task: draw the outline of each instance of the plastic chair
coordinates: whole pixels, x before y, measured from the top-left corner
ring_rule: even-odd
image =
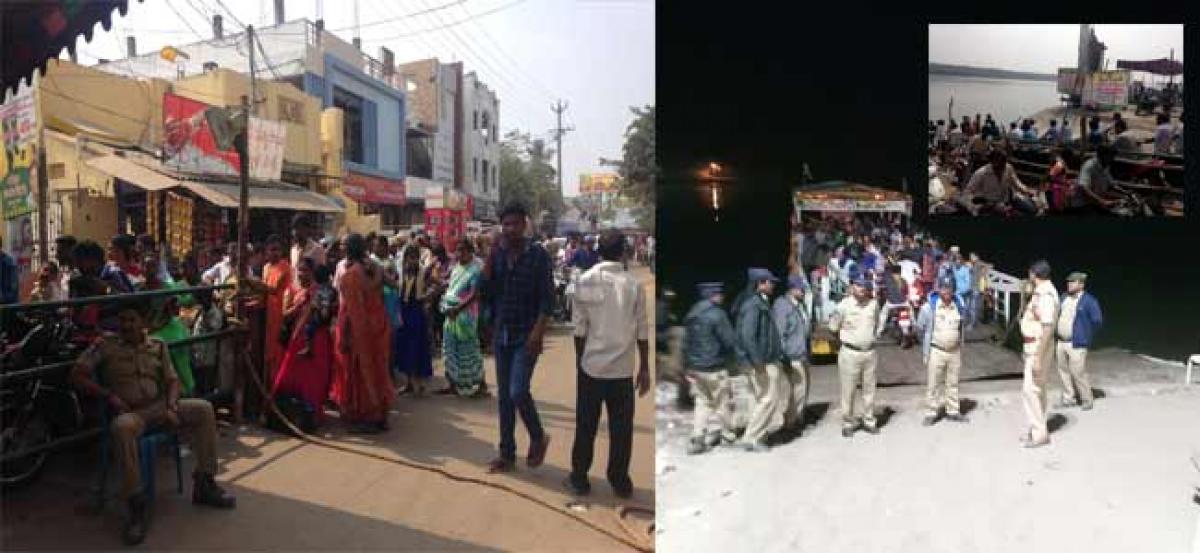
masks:
[[[165,429],[146,430],[138,440],[139,460],[139,468],[144,494],[149,504],[155,499],[156,467],[158,448],[164,443],[169,445],[175,457],[177,484],[177,494],[184,494],[181,448],[177,432]],[[112,423],[114,419],[111,407],[106,403],[101,405],[102,414],[101,451],[100,470],[96,500],[99,507],[104,505],[108,476],[112,462]]]
[[[1185,385],[1190,385],[1192,382],[1192,377],[1193,367],[1200,364],[1200,354],[1194,354],[1189,357],[1186,364]]]

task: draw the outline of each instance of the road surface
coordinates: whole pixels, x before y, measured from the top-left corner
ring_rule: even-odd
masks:
[[[1142,372],[1098,371],[1093,382],[1104,392],[1092,411],[1054,409],[1052,445],[1040,449],[1022,450],[1017,441],[1023,422],[1019,379],[970,382],[962,385],[962,396],[970,401],[969,424],[941,422],[931,428],[921,426],[923,386],[891,386],[878,390],[879,409],[891,414],[878,436],[857,433],[851,440],[841,437],[836,406],[836,380],[833,366],[816,367],[804,435],[760,455],[727,448],[692,457],[683,452],[692,417],[676,410],[670,384],[661,383],[658,404],[658,548],[663,551],[877,551],[925,553],[989,552],[1058,553],[1065,551],[1113,552],[1144,551],[1187,553],[1200,544],[1200,507],[1191,501],[1193,486],[1200,485],[1200,475],[1188,458],[1200,459],[1200,385],[1182,387],[1182,366],[1159,364]],[[1051,396],[1059,391],[1057,374],[1051,376]]]
[[[504,492],[449,479],[396,464],[329,449],[258,428],[222,428],[219,444],[220,482],[238,497],[238,508],[228,513],[193,507],[190,502],[191,459],[185,458],[185,496],[175,495],[173,465],[160,455],[158,490],[149,536],[141,549],[410,550],[621,551],[630,549],[564,514],[579,515],[615,533],[625,532],[615,513],[619,505],[654,507],[653,440],[653,393],[637,400],[631,476],[636,489],[632,499],[622,502],[613,495],[604,476],[607,459],[607,423],[601,420],[592,475],[593,494],[577,505],[561,484],[569,471],[574,425],[575,382],[573,346],[569,327],[558,326],[550,336],[534,377],[533,392],[552,443],[545,464],[537,469],[524,468],[523,460],[529,437],[518,424],[519,470],[508,475],[484,476],[485,464],[495,455],[498,436],[495,399],[475,400],[444,397],[402,398],[395,405],[388,434],[367,437],[349,436],[338,422],[330,422],[320,435],[365,450],[470,476],[506,483],[560,507],[558,513]],[[102,514],[88,513],[88,489],[97,453],[86,448],[56,456],[40,481],[27,489],[4,494],[0,548],[7,550],[120,549],[121,511],[112,500]],[[648,539],[648,519],[631,516],[627,524]],[[653,299],[653,276],[641,267],[635,269]],[[493,359],[485,361],[489,384],[495,382]]]

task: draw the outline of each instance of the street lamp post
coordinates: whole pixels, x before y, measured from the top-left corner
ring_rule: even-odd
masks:
[[[708,166],[708,178],[711,188],[711,203],[714,214],[714,222],[719,222],[720,198],[719,180],[722,169],[721,165],[715,162],[710,162]]]

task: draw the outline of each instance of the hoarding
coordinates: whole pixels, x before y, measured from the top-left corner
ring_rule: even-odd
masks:
[[[1057,78],[1057,93],[1062,94],[1077,94],[1076,80],[1078,73],[1075,68],[1059,68]]]
[[[614,193],[619,191],[619,176],[614,173],[584,173],[580,175],[579,192],[581,195],[585,195],[607,193]]]
[[[355,172],[348,172],[343,179],[342,191],[345,195],[359,202],[404,206],[407,200],[404,181],[387,179]]]
[[[183,173],[238,176],[239,172],[239,160],[237,152],[220,150],[204,116],[205,111],[211,105],[166,92],[163,101],[164,125],[164,147],[165,165]],[[284,124],[251,117],[248,126],[250,163],[249,170],[251,179],[266,181],[278,181],[281,176],[284,146],[286,141],[286,128]]]
[[[1103,106],[1122,106],[1127,103],[1130,78],[1130,72],[1123,70],[1115,70],[1113,71],[1101,71],[1091,74],[1090,90],[1091,94],[1090,98],[1085,103]]]
[[[0,159],[0,190],[2,190],[3,218],[9,220],[28,215],[36,210],[36,200],[33,194],[37,177],[36,124],[36,112],[32,97],[28,94],[14,98],[0,108],[0,125],[2,125],[4,154]]]

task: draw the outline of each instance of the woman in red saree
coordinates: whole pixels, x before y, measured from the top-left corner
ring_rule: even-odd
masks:
[[[335,334],[336,360],[333,396],[342,414],[352,425],[352,430],[358,432],[379,432],[387,429],[387,415],[393,393],[393,385],[388,371],[389,339],[390,326],[387,319],[382,290],[382,270],[367,258],[366,239],[356,232],[346,238],[346,269],[336,287],[340,298]]]
[[[324,413],[323,404],[329,395],[334,363],[333,338],[329,327],[336,301],[336,295],[329,286],[329,270],[322,266],[318,270],[312,258],[302,258],[297,269],[299,286],[288,290],[285,299],[284,318],[292,322],[290,337],[280,368],[272,387],[273,397],[292,396],[305,402],[314,414],[317,423],[321,423]]]
[[[266,294],[264,303],[265,315],[265,349],[264,356],[268,382],[274,381],[284,354],[284,343],[281,339],[282,326],[284,318],[283,307],[285,293],[291,286],[294,280],[292,269],[288,260],[284,258],[282,241],[276,234],[267,239],[266,253],[267,261],[263,269],[263,281],[266,286]]]

